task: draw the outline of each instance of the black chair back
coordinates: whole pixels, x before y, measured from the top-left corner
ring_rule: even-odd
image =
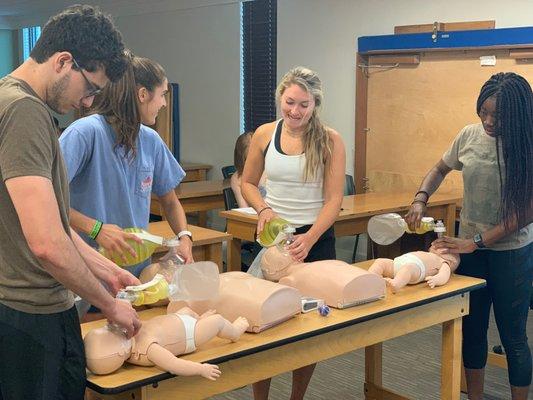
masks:
[[[222,174],[224,179],[230,178],[236,171],[236,169],[234,165],[229,165],[221,168]]]
[[[231,187],[223,189],[223,195],[224,199],[225,207],[226,210],[230,210],[234,208],[238,208],[238,205]]]
[[[344,196],[350,195],[354,195],[355,193],[355,188],[354,181],[352,176],[346,174],[345,177]]]

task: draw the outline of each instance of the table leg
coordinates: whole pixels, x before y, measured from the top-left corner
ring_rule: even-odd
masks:
[[[461,354],[462,332],[462,317],[442,323],[442,330],[441,383],[441,398],[448,400],[460,400],[461,373]]]
[[[207,225],[207,211],[198,211],[198,226],[202,227],[206,227]]]
[[[223,243],[219,242],[218,243],[214,243],[206,245],[205,244],[206,256],[206,260],[214,262],[219,267],[219,271],[222,273],[223,272],[222,251],[222,244]]]
[[[364,388],[365,400],[408,400],[408,397],[403,396],[383,387],[382,372],[382,343],[378,343],[371,346],[365,347],[365,381]]]
[[[370,400],[376,398],[373,396],[374,388],[382,388],[382,342],[374,345],[366,347],[365,352],[365,399]]]
[[[227,268],[228,272],[231,271],[241,271],[241,248],[242,240],[234,237],[229,243],[228,250],[228,264]]]
[[[454,235],[455,230],[456,212],[456,205],[455,203],[451,203],[446,206],[446,219],[447,220],[443,221],[447,230],[447,235],[453,237]]]
[[[467,389],[466,378],[464,367],[462,364],[462,360],[461,362],[461,380],[460,389],[462,393],[467,393]]]

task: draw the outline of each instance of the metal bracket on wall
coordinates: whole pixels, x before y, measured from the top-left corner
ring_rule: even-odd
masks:
[[[438,38],[438,32],[440,27],[440,23],[438,22],[434,22],[433,25],[432,33],[431,37],[433,42],[436,43]]]
[[[400,66],[400,63],[394,63],[392,64],[374,64],[370,65],[364,64],[358,64],[357,66],[362,69],[364,75],[368,78],[369,74],[368,70],[372,68],[384,70],[387,70],[396,68]]]

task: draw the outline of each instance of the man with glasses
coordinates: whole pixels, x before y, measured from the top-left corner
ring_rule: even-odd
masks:
[[[73,292],[100,308],[108,319],[122,327],[130,338],[140,327],[140,321],[130,304],[116,300],[112,294],[125,285],[137,284],[138,280],[90,248],[69,226],[69,193],[67,177],[58,142],[57,132],[47,106],[59,113],[91,105],[96,94],[110,81],[117,81],[123,74],[127,65],[121,36],[108,16],[89,6],[73,6],[51,18],[46,25],[28,60],[0,82],[0,254],[0,400],[23,399],[83,399],[85,384],[85,358],[78,318],[74,305]],[[102,281],[112,293],[105,289]]]
[[[101,93],[102,89],[102,88],[97,87],[96,84],[92,83],[87,77],[77,62],[74,57],[72,57],[72,61],[76,68],[76,70],[79,70],[86,82],[87,88],[87,92],[83,97],[82,99],[89,98],[93,98],[100,93]]]

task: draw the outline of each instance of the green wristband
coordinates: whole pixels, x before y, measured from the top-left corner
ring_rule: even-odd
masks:
[[[101,221],[96,220],[96,221],[90,233],[89,232],[89,237],[94,240],[95,240],[98,235],[99,234],[103,224]]]

